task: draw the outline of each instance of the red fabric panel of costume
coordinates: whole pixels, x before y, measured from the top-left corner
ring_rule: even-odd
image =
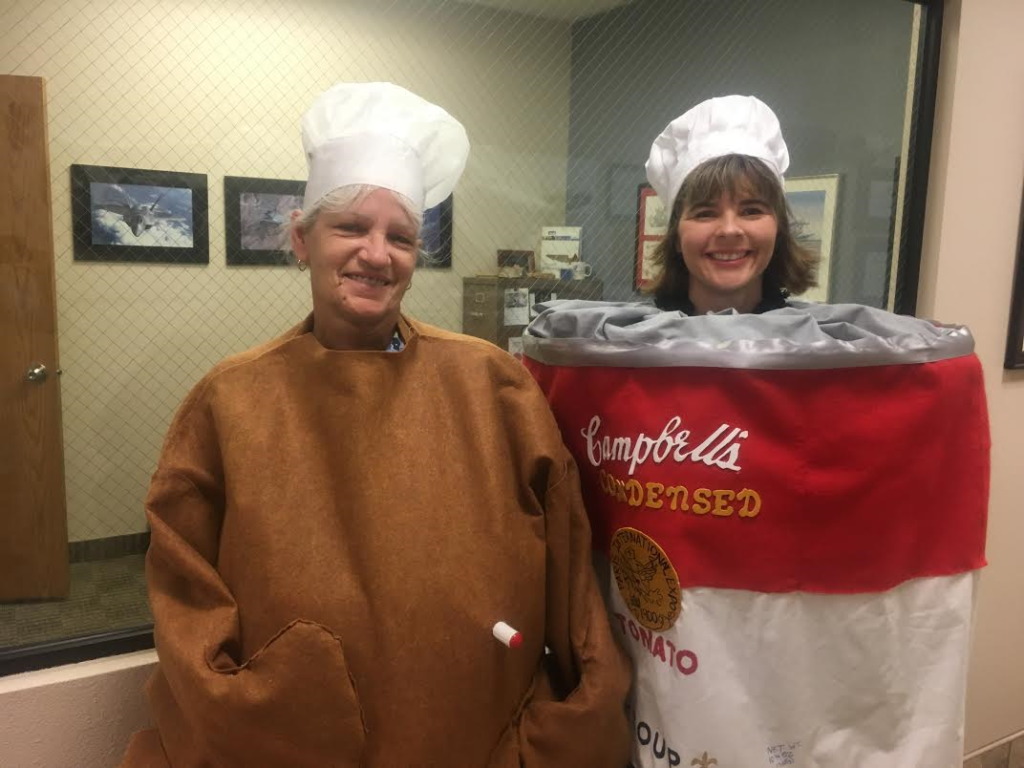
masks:
[[[750,370],[711,368],[664,368],[557,367],[525,360],[546,394],[579,466],[597,547],[606,553],[611,535],[622,526],[640,529],[658,542],[674,564],[683,587],[720,587],[772,592],[799,590],[832,593],[883,591],[912,578],[960,573],[983,566],[989,468],[989,431],[980,364],[972,355],[933,363],[818,370]]]

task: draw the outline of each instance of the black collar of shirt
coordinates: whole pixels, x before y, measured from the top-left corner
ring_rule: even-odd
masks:
[[[783,308],[787,306],[787,293],[773,287],[765,286],[761,300],[752,311],[753,314],[760,314],[769,311]],[[683,297],[675,301],[663,305],[657,304],[661,310],[678,311],[688,315],[697,315],[696,309],[688,297]]]

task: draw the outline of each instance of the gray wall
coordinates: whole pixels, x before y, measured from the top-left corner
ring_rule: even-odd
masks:
[[[884,262],[868,254],[887,251],[890,217],[877,206],[878,193],[888,197],[901,144],[913,10],[912,3],[898,0],[643,0],[573,24],[569,157],[567,177],[567,224],[583,226],[583,256],[606,282],[606,299],[633,299],[636,189],[645,180],[643,168],[651,143],[667,123],[703,99],[733,93],[756,95],[770,105],[779,117],[792,159],[787,177],[840,174],[831,281],[831,300],[882,304],[886,278]],[[877,204],[868,210],[873,189]]]

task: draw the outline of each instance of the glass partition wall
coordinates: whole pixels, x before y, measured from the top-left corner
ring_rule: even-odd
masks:
[[[536,303],[555,297],[639,301],[651,267],[643,261],[659,232],[659,201],[644,187],[644,166],[651,142],[667,122],[706,97],[736,93],[757,95],[778,113],[792,157],[786,188],[806,242],[824,258],[823,282],[810,298],[914,311],[940,10],[901,0],[564,0],[455,0],[190,4],[145,0],[97,5],[83,0],[11,0],[0,35],[0,74],[44,78],[54,302],[59,356],[43,386],[57,387],[62,477],[37,478],[9,463],[0,492],[9,520],[36,521],[41,514],[11,489],[19,482],[63,483],[51,530],[67,530],[58,558],[68,574],[66,588],[39,590],[29,572],[39,528],[33,523],[0,528],[6,549],[0,568],[0,672],[147,645],[150,640],[143,567],[148,536],[143,502],[167,426],[189,388],[218,360],[278,335],[311,311],[308,279],[281,248],[280,227],[300,198],[305,169],[299,131],[300,116],[315,95],[339,80],[392,80],[443,106],[463,122],[473,145],[468,167],[451,200],[428,214],[424,236],[435,257],[420,265],[403,309],[418,320],[489,339],[512,353]],[[11,360],[12,403],[23,402],[34,360]],[[3,456],[28,456],[6,433]]]

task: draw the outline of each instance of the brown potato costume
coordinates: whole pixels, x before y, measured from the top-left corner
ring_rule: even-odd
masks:
[[[487,343],[402,319],[398,327],[407,346],[399,353],[327,350],[312,336],[312,317],[279,339],[222,362],[192,390],[172,423],[146,504],[152,539],[147,565],[160,665],[148,687],[157,729],[136,735],[125,758],[126,766],[380,766],[623,768],[628,758],[629,736],[623,705],[629,684],[629,667],[612,637],[590,564],[590,536],[574,466],[539,388],[518,361]],[[510,649],[492,637],[491,628],[500,620],[522,632],[523,646]]]

